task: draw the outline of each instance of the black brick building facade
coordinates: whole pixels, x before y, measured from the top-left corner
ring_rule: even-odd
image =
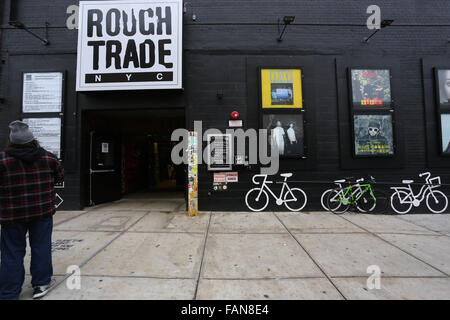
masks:
[[[381,182],[398,182],[406,178],[420,181],[417,175],[426,171],[441,176],[443,183],[450,183],[450,159],[439,153],[439,123],[436,111],[434,68],[450,68],[450,2],[446,0],[417,0],[377,1],[383,19],[393,19],[394,23],[376,34],[367,44],[362,40],[373,32],[367,28],[367,8],[373,1],[298,0],[294,1],[253,0],[241,1],[192,0],[185,3],[183,45],[183,74],[184,90],[100,92],[75,92],[77,45],[77,29],[67,29],[68,7],[78,3],[73,0],[5,0],[1,2],[0,127],[0,146],[7,144],[9,122],[21,117],[22,72],[60,70],[66,71],[63,155],[66,177],[65,189],[61,191],[64,209],[80,209],[86,205],[86,142],[82,132],[85,112],[97,110],[153,109],[184,110],[186,127],[192,130],[194,121],[203,120],[203,129],[214,128],[226,130],[231,111],[238,110],[246,128],[259,128],[258,80],[257,73],[260,66],[301,66],[303,71],[303,89],[306,111],[307,159],[282,159],[280,172],[294,172],[293,180],[310,182],[292,183],[303,188],[308,195],[308,210],[319,210],[321,193],[333,184],[319,183],[349,176],[373,175]],[[392,78],[392,91],[395,101],[396,152],[394,157],[382,159],[352,157],[347,71],[349,67],[368,68],[390,68]],[[199,210],[245,210],[244,195],[252,186],[251,177],[258,172],[257,168],[238,168],[239,182],[231,185],[227,192],[214,192],[212,188],[213,174],[202,164],[199,171]],[[21,21],[36,34],[45,35],[47,22],[50,45],[46,46],[23,30],[7,25],[10,20]],[[282,41],[278,41],[278,19],[288,15],[296,16],[294,23],[289,25]],[[445,194],[450,195],[449,187],[443,187]],[[218,99],[217,92],[223,92],[223,98]]]

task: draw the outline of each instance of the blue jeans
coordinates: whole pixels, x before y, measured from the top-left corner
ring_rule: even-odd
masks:
[[[0,248],[1,252],[0,279],[0,300],[14,300],[18,299],[21,292],[25,277],[24,258],[26,251],[26,234],[29,233],[29,241],[31,249],[31,257],[30,272],[32,276],[32,287],[41,286],[50,284],[53,273],[51,247],[51,241],[53,225],[53,217],[42,220],[35,220],[31,222],[23,223],[17,223],[1,227],[1,233]]]

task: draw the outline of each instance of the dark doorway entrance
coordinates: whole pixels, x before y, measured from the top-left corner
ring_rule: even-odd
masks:
[[[184,109],[167,110],[151,109],[150,110],[104,111],[89,111],[84,114],[83,138],[85,146],[85,153],[89,156],[85,159],[86,177],[85,205],[96,205],[117,200],[123,197],[129,198],[138,193],[140,197],[159,197],[161,193],[170,193],[176,197],[183,197],[185,188],[185,169],[183,165],[177,166],[171,162],[171,152],[172,148],[171,135],[175,129],[185,127]]]

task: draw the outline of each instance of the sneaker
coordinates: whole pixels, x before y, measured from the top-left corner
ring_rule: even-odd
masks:
[[[51,287],[51,286],[54,282],[54,280],[52,280],[50,284],[43,286],[39,286],[32,288],[34,289],[33,294],[33,299],[37,299],[41,298],[46,295]]]
[[[48,292],[50,286],[48,285],[46,286],[39,286],[34,288],[33,295],[33,299],[38,299],[46,295]]]

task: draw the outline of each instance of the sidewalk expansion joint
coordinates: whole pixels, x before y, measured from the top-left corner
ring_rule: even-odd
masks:
[[[138,276],[128,275],[103,275],[87,274],[83,274],[83,277],[90,278],[120,278],[127,279],[125,278],[138,279],[148,279],[169,280],[196,280],[196,277],[168,277],[148,276],[142,276],[136,275]]]
[[[421,227],[432,232],[438,233],[444,236],[450,237],[450,234],[447,234],[443,231],[433,230],[430,228],[426,226],[421,225],[412,221],[410,221],[406,219],[402,219],[401,216],[394,215],[395,218],[398,219],[403,222],[408,222],[420,227]]]
[[[311,255],[306,249],[300,242],[291,232],[286,226],[276,213],[277,212],[272,212],[272,213],[286,229],[290,235],[298,244],[301,247],[311,260],[323,274],[325,277],[341,296],[344,300],[348,300],[345,296],[326,273],[319,263],[315,261],[313,257]]]
[[[326,276],[297,276],[293,277],[274,277],[254,278],[245,277],[247,278],[220,278],[202,277],[202,280],[208,280],[229,281],[261,281],[282,280],[287,280],[308,279],[327,279]]]
[[[69,218],[66,220],[60,222],[54,223],[54,227],[58,226],[67,222],[74,220],[76,218],[80,217],[85,214],[89,212],[85,211],[73,217]],[[56,215],[58,214],[58,210],[55,214]]]
[[[212,212],[209,212],[209,218],[207,228],[205,234],[203,245],[202,255],[199,270],[198,275],[196,281],[196,285],[194,293],[193,300],[197,300],[197,297],[201,276],[203,269],[204,262],[206,250],[207,243],[209,232],[210,227],[212,218]]]
[[[101,252],[121,236],[126,233],[128,229],[129,229],[135,225],[139,222],[149,213],[145,214],[134,222],[129,227],[122,231],[117,233],[113,238],[100,248],[96,251],[89,257],[80,263],[79,267],[80,269],[90,261]],[[71,275],[72,274],[66,274],[61,280],[56,282],[49,290],[49,292],[50,292],[57,288],[67,280]]]
[[[427,262],[420,258],[396,245],[381,237],[378,234],[374,233],[363,227],[358,225],[350,220],[345,218],[344,216],[338,216],[341,218],[362,229],[368,231],[366,232],[370,234],[373,236],[394,247],[408,255],[421,262],[427,265],[433,269],[449,277],[449,275],[445,272],[441,270]],[[431,236],[433,235],[429,235],[427,236]]]

